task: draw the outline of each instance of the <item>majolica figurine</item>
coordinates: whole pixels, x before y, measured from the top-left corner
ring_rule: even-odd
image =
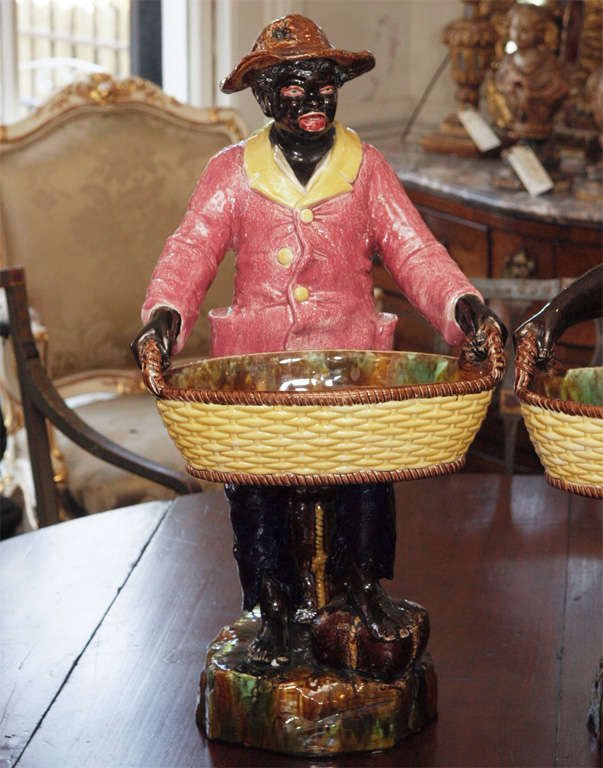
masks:
[[[286,350],[349,349],[392,349],[396,316],[375,311],[371,272],[376,251],[410,301],[435,325],[449,343],[458,344],[466,333],[476,332],[475,355],[480,355],[480,333],[495,317],[443,247],[434,238],[407,197],[391,167],[375,148],[361,141],[355,132],[335,121],[338,93],[344,83],[374,68],[374,57],[369,51],[352,52],[332,47],[320,26],[295,13],[276,20],[263,29],[252,50],[221,84],[226,94],[251,88],[269,123],[245,141],[225,149],[210,160],[194,192],[181,225],[167,241],[149,285],[142,311],[143,328],[133,343],[135,354],[150,336],[158,342],[166,360],[182,349],[224,254],[231,248],[237,253],[234,295],[232,306],[210,311],[211,356]],[[379,582],[393,575],[395,526],[392,484],[383,483],[328,489],[272,488],[226,485],[234,533],[234,547],[246,609],[260,608],[259,632],[247,643],[236,674],[270,677],[298,667],[309,680],[309,666],[320,664],[346,669],[351,663],[332,649],[341,632],[365,637],[366,662],[355,659],[354,670],[362,670],[364,682],[400,680],[418,660],[426,644],[428,628],[426,611],[411,603],[391,600]],[[316,627],[316,593],[323,590],[310,567],[318,556],[314,544],[315,512],[320,502],[331,522],[322,564],[332,609],[326,627]]]
[[[509,38],[516,47],[516,51],[505,55],[496,72],[494,85],[503,98],[510,115],[505,130],[510,139],[524,141],[537,150],[546,165],[554,164],[553,154],[544,152],[544,147],[552,135],[553,119],[569,92],[567,79],[557,58],[545,46],[546,24],[546,11],[542,8],[528,4],[517,4],[509,12],[510,27]]]

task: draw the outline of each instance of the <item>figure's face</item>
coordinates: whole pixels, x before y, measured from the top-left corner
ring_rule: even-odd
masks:
[[[517,46],[518,50],[524,50],[535,47],[540,43],[537,25],[534,23],[534,19],[526,13],[517,12],[512,16],[509,37]]]
[[[329,61],[318,69],[305,67],[301,61],[294,69],[285,71],[276,80],[270,99],[271,113],[278,127],[306,141],[325,134],[332,127],[337,107],[337,90],[334,67]]]

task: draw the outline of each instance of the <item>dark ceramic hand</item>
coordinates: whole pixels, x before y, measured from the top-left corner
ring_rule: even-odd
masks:
[[[590,320],[603,316],[603,265],[599,265],[585,273],[538,312],[521,325],[514,331],[513,340],[516,347],[528,333],[533,333],[537,349],[537,364],[542,367],[546,365],[551,358],[554,344],[567,328],[579,322]]]
[[[537,353],[536,364],[542,368],[551,360],[554,344],[562,332],[559,326],[559,314],[551,310],[550,305],[547,305],[517,328],[513,334],[513,342],[515,347],[519,346],[524,337],[529,334],[533,335],[536,345]]]
[[[181,318],[175,310],[163,307],[154,310],[149,321],[140,331],[130,345],[138,366],[141,367],[141,354],[144,344],[149,338],[153,338],[159,346],[162,354],[162,365],[164,369],[168,367],[173,344],[180,330]]]
[[[477,296],[473,294],[465,294],[458,299],[455,308],[455,319],[465,334],[472,337],[471,346],[471,353],[478,359],[485,359],[487,352],[485,346],[486,336],[485,331],[488,323],[494,323],[500,328],[504,347],[508,334],[506,327],[494,312]]]

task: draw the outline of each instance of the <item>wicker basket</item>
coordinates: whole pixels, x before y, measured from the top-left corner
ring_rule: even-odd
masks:
[[[570,383],[578,381],[581,374],[587,374],[590,380],[603,378],[603,368],[573,369],[562,375],[538,372],[536,367],[537,351],[536,341],[532,334],[526,334],[519,344],[516,355],[516,390],[526,425],[535,449],[544,467],[547,480],[555,487],[594,498],[603,498],[603,398],[601,385],[585,399],[579,387]],[[587,398],[590,402],[581,402]]]
[[[192,476],[212,481],[262,485],[323,485],[413,479],[450,473],[463,465],[466,452],[485,415],[494,389],[504,372],[504,357],[499,331],[493,324],[486,333],[487,360],[470,365],[468,353],[458,361],[451,357],[399,352],[291,352],[205,359],[191,366],[177,367],[162,376],[160,348],[151,339],[142,352],[143,376],[148,390],[156,396],[158,409]]]

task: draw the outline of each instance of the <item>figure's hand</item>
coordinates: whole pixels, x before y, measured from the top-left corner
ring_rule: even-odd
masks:
[[[534,315],[516,329],[513,336],[515,347],[529,333],[533,334],[537,349],[536,365],[543,367],[551,360],[554,345],[567,328],[581,322],[603,317],[603,263],[591,269],[576,280]]]
[[[548,305],[541,310],[518,327],[513,334],[513,339],[514,347],[517,348],[525,336],[529,334],[533,335],[536,345],[537,353],[536,364],[540,367],[545,367],[552,357],[553,349],[555,343],[560,334],[558,313]]]
[[[488,323],[495,323],[500,330],[504,347],[508,334],[506,327],[494,312],[475,294],[465,294],[458,299],[455,308],[455,319],[465,334],[472,337],[470,351],[471,355],[479,360],[485,359],[487,355],[485,344],[486,340],[486,327]]]
[[[162,366],[165,370],[169,365],[170,357],[173,344],[176,339],[180,329],[181,321],[180,315],[174,309],[159,307],[152,312],[149,322],[140,331],[130,345],[138,366],[141,367],[141,354],[142,348],[147,339],[153,338],[159,346],[162,354]]]

